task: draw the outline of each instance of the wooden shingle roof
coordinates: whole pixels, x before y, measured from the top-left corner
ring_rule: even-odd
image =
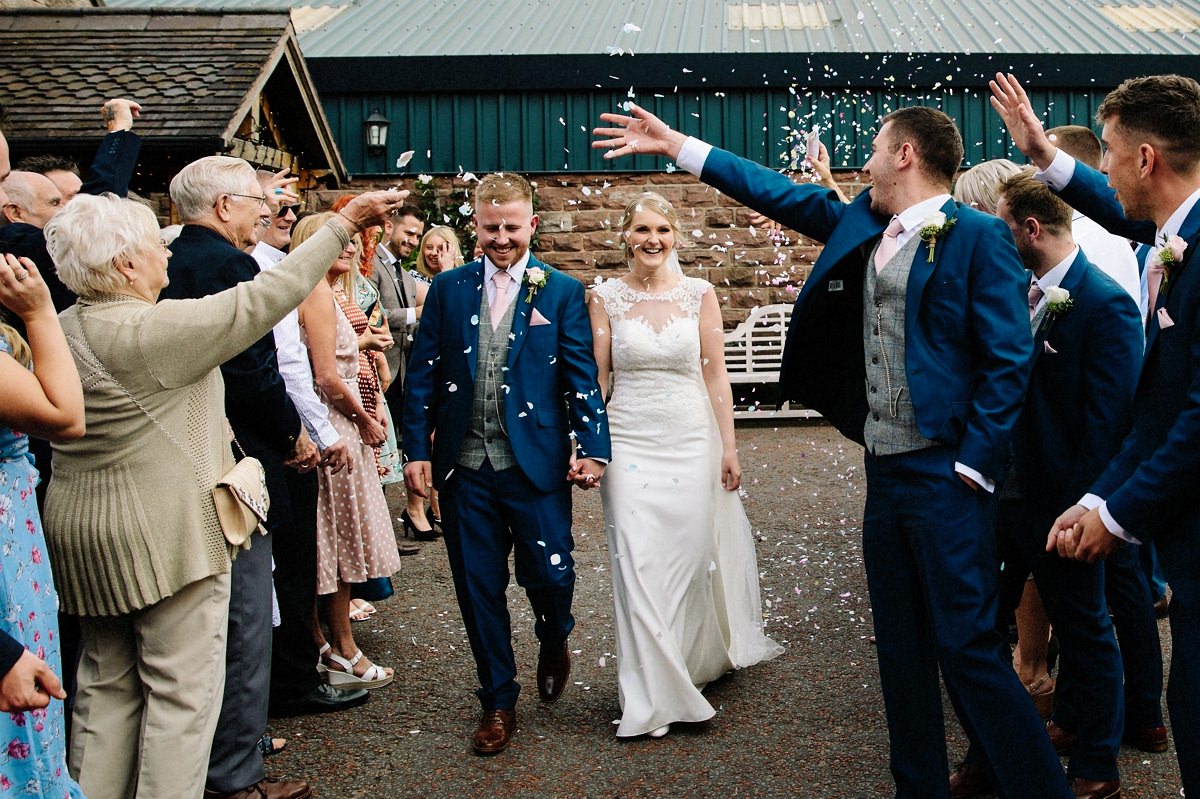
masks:
[[[99,139],[104,134],[98,109],[107,98],[128,97],[142,103],[144,112],[134,127],[148,145],[212,144],[215,151],[227,149],[268,84],[281,91],[286,101],[273,103],[289,124],[294,149],[304,149],[310,162],[345,176],[345,170],[299,48],[287,11],[196,11],[195,10],[88,9],[0,11],[0,50],[6,54],[0,72],[0,99],[8,108],[7,136],[14,141],[41,142]]]

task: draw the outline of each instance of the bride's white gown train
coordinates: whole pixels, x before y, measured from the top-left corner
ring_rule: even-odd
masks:
[[[701,371],[699,317],[701,299],[710,286],[706,281],[683,277],[677,286],[665,293],[642,293],[615,279],[594,288],[610,318],[614,386],[607,410],[614,454],[601,486],[614,587],[621,717],[617,736],[640,736],[668,723],[704,721],[716,713],[700,691],[730,669],[746,667],[779,654],[784,650],[764,634],[755,550],[750,526],[737,493],[725,491],[720,485],[722,446]]]

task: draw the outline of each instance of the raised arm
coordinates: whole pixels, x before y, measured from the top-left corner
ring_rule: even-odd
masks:
[[[1042,123],[1034,111],[1027,95],[1017,78],[1011,74],[997,73],[995,79],[989,82],[992,93],[990,102],[1003,121],[1016,147],[1042,170],[1048,169],[1059,149],[1047,137]]]
[[[141,143],[140,137],[131,132],[135,118],[140,117],[141,105],[125,98],[114,98],[104,103],[100,110],[108,132],[102,141],[91,165],[87,179],[80,188],[81,193],[97,195],[108,191],[123,197],[128,194],[129,184],[136,169]]]

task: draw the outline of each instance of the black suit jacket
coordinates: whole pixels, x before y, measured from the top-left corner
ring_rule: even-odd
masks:
[[[90,168],[88,178],[81,187],[80,193],[97,195],[108,192],[124,197],[128,193],[130,181],[136,167],[141,144],[140,137],[130,131],[118,131],[105,135]],[[32,260],[48,285],[55,308],[60,312],[74,304],[77,298],[58,278],[53,262],[46,249],[46,243],[42,229],[25,223],[9,223],[0,229],[0,251]],[[24,327],[17,319],[13,324],[24,336]]]
[[[268,466],[268,460],[279,463],[290,456],[301,427],[301,419],[289,397],[279,370],[273,333],[269,332],[249,348],[221,366],[225,387],[226,414],[238,441],[247,454],[259,458]],[[169,284],[160,295],[160,299],[198,298],[217,293],[254,278],[259,272],[258,264],[250,255],[239,250],[217,232],[202,226],[186,224],[170,248],[173,254],[168,267]],[[272,497],[277,496],[275,488],[270,485]]]

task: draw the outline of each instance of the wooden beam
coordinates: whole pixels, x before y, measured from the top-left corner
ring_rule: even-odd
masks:
[[[277,170],[287,168],[298,174],[300,170],[297,158],[290,153],[265,145],[238,138],[234,138],[230,144],[228,154],[234,157],[242,158],[254,164]]]

